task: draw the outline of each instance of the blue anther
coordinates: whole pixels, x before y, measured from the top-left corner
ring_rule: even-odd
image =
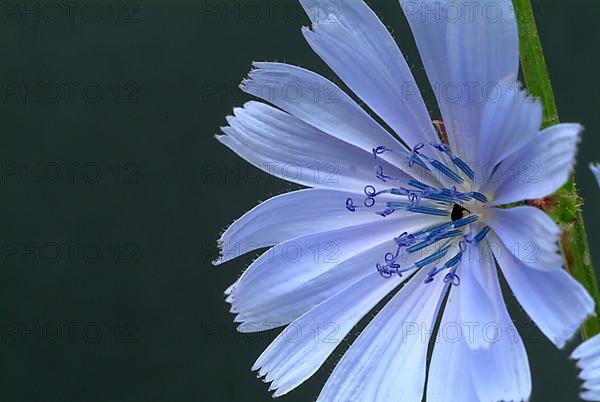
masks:
[[[413,253],[427,247],[435,242],[436,241],[426,240],[409,247],[406,251],[409,253]]]
[[[453,204],[458,202],[460,200],[456,197],[454,197],[443,191],[431,191],[431,190],[424,194],[423,193],[422,197],[428,199],[441,202]]]
[[[423,206],[417,205],[412,205],[408,207],[407,206],[406,210],[412,212],[430,215],[437,216],[449,216],[450,214],[449,210]]]
[[[402,188],[393,189],[389,192],[392,194],[399,195],[408,196],[410,203],[404,202],[388,202],[387,205],[389,208],[408,210],[407,211],[424,214],[438,216],[449,216],[451,212],[446,209],[424,206],[419,205],[417,201],[420,199],[418,194]]]
[[[458,201],[462,200],[463,201],[469,201],[471,198],[468,194],[459,192],[454,185],[452,189],[447,189],[445,188],[441,190],[441,193],[450,197],[454,200]]]
[[[421,231],[414,234],[416,238],[422,239],[427,238],[429,238],[433,233],[442,232],[448,232],[449,229],[454,229],[453,224],[453,222],[449,222],[439,226],[426,230]]]
[[[441,240],[455,237],[461,235],[463,231],[457,230],[450,231],[444,230],[436,232],[431,234],[423,241],[412,246],[405,251],[412,253],[419,251]]]
[[[472,181],[474,177],[474,172],[463,160],[456,156],[452,155],[450,148],[447,144],[441,143],[438,144],[432,143],[430,144],[439,151],[445,154],[450,157],[454,165],[460,169],[464,173],[469,177]]]
[[[412,180],[408,180],[408,184],[411,186],[421,190],[427,189],[431,187],[417,180],[411,179]]]
[[[444,267],[447,268],[451,268],[457,265],[461,260],[463,255],[463,251],[461,251],[458,253],[453,257],[444,263]]]
[[[441,225],[434,230],[439,230],[454,229],[454,222],[448,222],[442,225]]]
[[[470,180],[473,180],[474,176],[474,171],[461,159],[455,156],[451,156],[452,161],[456,167],[457,166],[463,173],[468,176]]]
[[[411,204],[406,202],[387,202],[386,205],[391,208],[398,209],[407,210],[407,208],[411,206]]]
[[[469,193],[468,193],[471,197],[483,203],[487,203],[488,202],[488,198],[483,194],[478,192],[471,192]]]
[[[479,219],[476,215],[469,215],[469,216],[462,218],[452,222],[451,223],[454,228],[457,228],[465,226],[469,224],[473,223]]]
[[[480,242],[486,237],[489,232],[491,228],[489,226],[485,226],[482,230],[478,232],[472,240],[472,241],[474,244],[478,244]]]
[[[432,166],[437,170],[452,180],[460,184],[464,182],[463,178],[439,161],[434,159],[430,159],[429,161]]]
[[[446,255],[450,246],[445,246],[445,247],[427,257],[424,258],[418,261],[414,264],[417,268],[421,268],[442,258]]]
[[[461,230],[450,230],[452,231],[443,230],[443,231],[435,233],[432,235],[432,239],[434,239],[438,240],[452,238],[458,236],[463,233]]]

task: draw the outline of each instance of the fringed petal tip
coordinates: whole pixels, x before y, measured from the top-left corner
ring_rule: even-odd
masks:
[[[576,360],[581,360],[592,356],[596,354],[600,354],[600,335],[597,335],[580,344],[571,354],[570,358]],[[600,361],[600,355],[599,358]]]
[[[592,390],[587,390],[583,392],[581,392],[579,396],[582,400],[591,401],[595,401],[600,400],[600,389],[596,389]]]
[[[218,266],[224,262],[224,258],[223,249],[224,249],[223,242],[220,238],[218,241],[217,239],[217,244],[218,256],[210,263],[214,266]],[[230,290],[230,288],[229,287],[226,291],[226,292]],[[231,293],[225,293],[228,295]]]
[[[550,339],[555,345],[559,349],[563,349],[570,343],[574,341],[578,333],[579,326],[583,325],[584,322],[589,319],[596,316],[595,311],[595,303],[589,294],[586,296],[588,297],[582,296],[581,306],[579,315],[575,314],[573,318],[579,325],[565,330],[563,334]]]
[[[578,346],[570,355],[571,359],[577,360],[576,366],[580,370],[578,378],[583,381],[582,390],[580,394],[580,398],[587,401],[595,401],[600,400],[600,335],[596,335]]]
[[[271,372],[259,363],[260,359],[252,366],[251,371],[256,372],[257,378],[266,384],[269,384],[268,391],[272,393],[272,398],[277,398],[286,394],[290,392],[293,388],[288,387],[284,387],[284,384],[279,384],[272,371]]]

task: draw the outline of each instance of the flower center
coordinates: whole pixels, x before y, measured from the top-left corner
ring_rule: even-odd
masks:
[[[377,205],[384,208],[375,212],[384,218],[398,211],[402,211],[448,218],[448,222],[413,233],[404,232],[395,238],[396,250],[385,254],[383,262],[375,264],[377,271],[385,278],[390,278],[394,275],[401,276],[428,267],[429,271],[424,283],[431,283],[440,272],[446,272],[443,280],[459,286],[460,280],[457,271],[464,253],[470,245],[475,245],[482,241],[491,228],[481,224],[477,213],[483,209],[488,200],[485,195],[475,191],[459,191],[457,185],[462,189],[471,189],[474,172],[463,160],[452,154],[447,144],[431,144],[432,148],[438,152],[439,159],[433,158],[424,153],[424,144],[420,143],[413,147],[411,152],[400,151],[381,146],[373,149],[374,158],[386,152],[404,153],[410,168],[417,167],[424,170],[430,178],[435,178],[434,173],[438,173],[437,180],[441,186],[429,185],[413,178],[394,177],[385,173],[381,165],[376,166],[376,178],[385,183],[394,182],[398,184],[378,191],[372,184],[364,187],[365,198],[360,206],[351,198],[346,199],[346,208],[353,212],[358,208],[371,208]],[[456,250],[452,257],[448,257],[453,246]]]
[[[461,205],[459,204],[454,204],[454,205],[452,209],[451,216],[452,221],[456,221],[464,217],[470,213],[470,211]]]

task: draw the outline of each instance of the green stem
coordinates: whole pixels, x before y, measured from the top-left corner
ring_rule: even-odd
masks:
[[[567,264],[568,271],[586,288],[596,302],[596,316],[587,320],[581,329],[582,337],[586,339],[600,332],[600,295],[590,254],[581,208],[582,203],[577,191],[573,175],[570,179],[552,198],[552,206],[548,211],[561,227],[562,231],[561,245]],[[544,108],[543,127],[559,123],[559,119],[553,92],[530,0],[513,0],[519,31],[521,66],[528,90],[531,94],[540,98]]]

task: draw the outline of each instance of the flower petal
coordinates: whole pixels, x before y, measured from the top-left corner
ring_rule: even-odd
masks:
[[[256,167],[277,177],[312,187],[338,189],[359,193],[367,184],[373,183],[376,178],[375,165],[380,163],[387,174],[400,177],[407,177],[404,173],[382,160],[375,161],[372,154],[322,132],[292,116],[280,110],[262,103],[250,102],[234,110],[235,116],[227,119],[230,126],[221,129],[226,135],[218,136],[217,139]]]
[[[427,393],[427,402],[462,402],[478,400],[472,377],[471,358],[472,352],[467,345],[465,330],[460,317],[460,303],[456,294],[456,290],[463,286],[464,280],[461,280],[461,286],[457,288],[452,288],[443,312],[443,317],[439,327],[428,374]]]
[[[540,198],[551,194],[562,186],[567,180],[573,168],[577,144],[582,127],[578,124],[563,123],[553,126],[538,133],[525,145],[518,151],[506,158],[497,169],[483,191],[492,197],[491,205],[499,205],[523,200]]]
[[[575,333],[586,318],[594,312],[594,303],[584,287],[563,270],[543,271],[532,269],[512,257],[511,253],[502,242],[494,240],[492,250],[508,284],[517,299],[523,308],[540,329],[557,347],[562,348],[565,344]]]
[[[310,46],[352,90],[396,132],[409,147],[422,143],[436,142],[440,141],[433,127],[423,100],[410,70],[401,52],[389,32],[373,11],[362,1],[339,2],[334,5],[328,0],[300,0],[313,23],[312,30],[306,28],[302,30]]]
[[[589,358],[586,362],[580,361],[578,365],[582,370],[580,373],[579,377],[586,382],[585,386],[592,384],[600,390],[600,359],[597,355]]]
[[[388,252],[394,248],[394,240],[388,240],[341,261],[332,258],[330,263],[324,267],[322,272],[314,274],[315,276],[304,281],[285,279],[278,283],[267,288],[261,283],[247,285],[242,282],[249,292],[263,292],[238,296],[235,290],[231,298],[232,312],[237,313],[235,321],[241,323],[237,329],[241,332],[258,332],[285,325],[290,323],[317,305],[340,292],[366,275],[376,271],[375,264]],[[283,268],[289,275],[293,275],[294,264],[286,264]],[[289,250],[299,249],[299,242],[288,242]],[[306,250],[313,254],[317,248],[318,242],[311,245],[314,250]],[[330,250],[323,250],[330,254],[338,246],[332,246]],[[263,294],[261,298],[252,297]],[[326,243],[327,247],[335,243]]]
[[[509,81],[503,81],[500,85],[502,94],[497,102],[487,102],[484,108],[480,132],[478,159],[479,172],[476,179],[478,183],[483,183],[485,173],[491,172],[495,166],[509,155],[522,148],[534,138],[540,128],[542,120],[542,107],[541,103],[528,96],[525,91],[520,91],[514,77],[510,77]],[[525,156],[538,155],[529,150]]]
[[[472,352],[471,360],[473,379],[479,401],[528,401],[532,391],[531,374],[527,354],[520,336],[507,315],[505,319],[497,323],[501,334],[496,342],[488,348]]]
[[[598,386],[591,390],[586,390],[580,393],[579,397],[583,400],[590,401],[596,401],[600,400],[600,386]]]
[[[306,123],[332,136],[370,153],[378,146],[384,146],[397,152],[386,152],[378,156],[429,185],[438,183],[430,174],[416,167],[409,167],[406,158],[408,152],[405,147],[384,129],[355,102],[336,85],[318,74],[302,68],[286,64],[261,62],[252,64],[256,68],[249,73],[249,79],[243,81],[240,87],[243,91],[263,99],[286,111]]]
[[[584,381],[583,386],[584,390],[580,395],[582,400],[596,401],[600,399],[600,335],[596,335],[579,345],[571,354],[571,358],[579,360],[577,364],[581,371],[578,377]]]
[[[588,359],[596,355],[598,359],[598,363],[600,363],[600,335],[596,335],[579,345],[571,354],[571,358],[579,360]]]
[[[428,272],[425,268],[418,272],[408,282],[377,315],[351,346],[333,371],[318,398],[317,402],[338,402],[357,401],[386,402],[397,401],[400,395],[405,401],[419,401],[423,398],[428,342],[447,285],[440,279],[428,285],[423,284]]]
[[[476,152],[484,105],[491,99],[499,81],[509,76],[517,77],[519,59],[517,26],[511,0],[487,0],[475,3],[464,0],[457,1],[453,0],[401,0],[403,10],[408,19],[431,85],[434,90],[445,124],[452,150],[468,162],[476,161],[474,157]]]
[[[259,374],[269,381],[273,381],[271,388],[276,390],[274,396],[280,396],[292,390],[314,374],[355,325],[380,301],[391,291],[403,282],[406,277],[401,278],[397,276],[387,279],[382,278],[378,272],[372,271],[339,293],[313,308],[288,326],[273,342],[258,359],[252,370],[260,369]]]
[[[223,234],[219,241],[221,254],[219,259],[213,263],[217,265],[259,248],[268,247],[284,241],[304,235],[372,222],[381,221],[382,217],[374,212],[386,208],[385,202],[393,200],[389,198],[377,197],[375,205],[371,208],[357,208],[353,213],[345,207],[346,198],[363,199],[364,195],[340,191],[321,189],[304,189],[287,193],[273,197],[260,204],[235,221]],[[396,211],[395,216],[410,212]]]
[[[421,215],[411,215],[395,218],[389,217],[379,222],[360,225],[300,237],[277,245],[260,256],[244,273],[231,292],[232,312],[237,313],[236,321],[244,323],[238,329],[243,332],[260,331],[287,324],[315,306],[353,283],[359,276],[375,270],[375,264],[383,259],[386,252],[395,250],[394,237],[405,231],[410,233],[441,223],[444,219]]]
[[[498,281],[495,264],[492,256],[484,252],[479,245],[473,245],[468,247],[460,263],[460,284],[458,288],[456,298],[460,299],[459,317],[464,326],[472,326],[476,329],[469,334],[466,344],[470,349],[478,349],[490,347],[490,343],[481,329],[485,325],[498,322],[498,317],[500,313],[500,307],[494,293]]]
[[[398,148],[402,146],[355,102],[337,86],[332,82],[314,72],[289,64],[266,62],[257,62],[252,65],[256,68],[249,73],[249,79],[243,81],[240,88],[245,92],[263,99],[281,108],[301,120],[324,132],[369,152],[376,146],[381,145],[393,148]]]
[[[490,278],[488,290],[496,308],[495,321],[489,321],[489,317],[481,330],[490,347],[474,351],[471,359],[473,379],[480,401],[525,401],[529,399],[531,392],[531,375],[526,351],[521,338],[508,313],[499,282],[496,269],[492,268],[488,273]],[[493,377],[493,381],[490,380],[490,373]],[[476,303],[476,300],[471,300],[471,303]]]
[[[438,331],[429,377],[427,400],[432,401],[520,401],[527,400],[531,392],[531,379],[528,361],[523,343],[508,314],[500,289],[495,267],[491,267],[490,276],[492,280],[488,289],[497,309],[494,321],[488,321],[491,317],[484,318],[480,321],[468,325],[460,319],[463,302],[477,303],[477,300],[466,301],[463,297],[457,294],[463,291],[462,287],[465,282],[464,271],[460,286],[451,289],[444,313],[444,317]],[[486,348],[475,350],[469,346],[475,333],[481,333],[488,344]],[[448,384],[452,384],[452,392],[448,392]],[[450,395],[456,393],[461,396]],[[476,326],[472,324],[484,324]]]
[[[503,257],[502,263],[514,256],[513,260],[517,260],[532,268],[540,270],[558,270],[563,266],[564,262],[559,250],[560,229],[548,215],[539,209],[531,206],[521,206],[507,209],[489,208],[482,218],[499,237],[510,252]]]

